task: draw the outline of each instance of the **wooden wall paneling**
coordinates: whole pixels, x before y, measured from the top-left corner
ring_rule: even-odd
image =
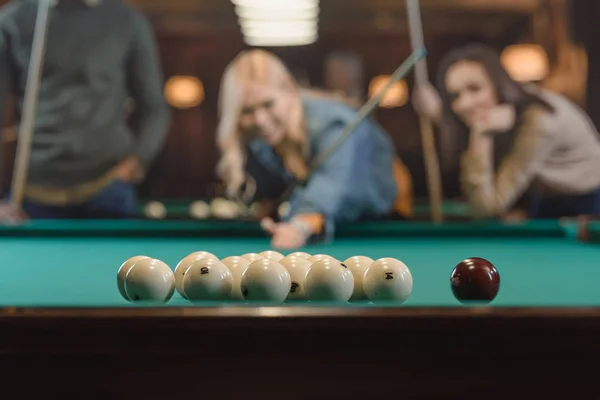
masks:
[[[205,97],[204,102],[198,106],[190,109],[182,110],[171,108],[172,120],[167,142],[159,158],[154,165],[148,179],[140,188],[140,195],[144,197],[203,197],[209,195],[217,180],[214,171],[218,156],[215,140],[215,134],[217,123],[217,102],[221,77],[226,66],[244,46],[238,35],[220,35],[200,37],[188,37],[160,35],[158,39],[163,71],[166,79],[176,75],[192,75],[200,79],[204,85]]]
[[[596,0],[566,0],[568,8],[569,28],[571,32],[571,36],[576,43],[584,48],[588,57],[587,68],[587,73],[586,98],[585,107],[596,127],[600,130],[600,25],[598,22],[600,15],[600,1]]]

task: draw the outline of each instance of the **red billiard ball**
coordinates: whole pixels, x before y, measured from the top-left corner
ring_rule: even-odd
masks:
[[[473,257],[461,261],[453,270],[451,274],[451,286],[453,294],[458,301],[463,302],[476,302],[489,303],[497,296],[500,285],[500,276],[495,266],[490,262],[482,258]]]

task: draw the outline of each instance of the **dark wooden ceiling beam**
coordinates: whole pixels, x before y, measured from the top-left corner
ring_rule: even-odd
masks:
[[[513,39],[515,32],[514,26],[522,26],[522,21],[538,9],[540,0],[505,0],[496,2],[489,0],[421,0],[423,23],[426,35],[470,34],[488,37],[509,35]],[[402,35],[408,33],[404,0],[321,0],[321,8],[319,26],[322,34],[372,35],[381,34]],[[165,33],[173,33],[189,35],[197,35],[213,32],[240,32],[232,3],[228,0],[129,0],[147,13],[158,30]]]
[[[539,8],[540,0],[504,0],[500,1],[484,0],[421,0],[420,4],[423,12],[432,11],[441,13],[453,11],[468,12],[502,12],[528,14]],[[146,0],[127,0],[133,4],[144,10],[150,11],[173,12],[196,12],[229,13],[233,12],[234,7],[229,0]],[[323,12],[343,13],[354,10],[360,12],[368,11],[372,12],[387,11],[405,11],[405,1],[401,0],[320,0],[320,7]]]

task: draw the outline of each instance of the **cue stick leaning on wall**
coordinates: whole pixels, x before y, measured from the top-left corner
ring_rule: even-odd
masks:
[[[11,188],[11,197],[10,201],[13,206],[20,210],[23,201],[25,186],[26,185],[33,132],[35,125],[35,116],[44,55],[45,51],[48,21],[51,7],[55,4],[55,0],[39,0],[37,12],[31,53],[26,84],[22,114],[17,140],[17,149],[14,163],[14,167]]]
[[[442,196],[442,189],[438,158],[436,149],[433,125],[429,119],[419,115],[420,128],[427,178],[427,182],[430,200],[433,221],[439,223],[443,221],[443,216],[441,208]],[[410,32],[411,43],[413,50],[424,47],[423,29],[421,19],[419,0],[406,0],[407,13]],[[415,67],[415,78],[417,86],[428,83],[428,77],[426,59],[421,59]]]

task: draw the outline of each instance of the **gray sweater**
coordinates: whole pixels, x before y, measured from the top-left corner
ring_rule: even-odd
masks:
[[[50,10],[46,49],[32,144],[28,183],[61,187],[68,187],[96,179],[106,174],[121,160],[135,154],[147,168],[162,148],[170,120],[169,110],[163,96],[163,82],[152,28],[141,13],[121,0],[92,0],[76,2],[60,2]],[[20,120],[37,10],[37,0],[14,0],[0,9],[0,111],[4,112],[9,95],[15,95],[17,102],[17,116]],[[137,118],[135,134],[128,128],[126,102],[130,97],[135,101]]]

